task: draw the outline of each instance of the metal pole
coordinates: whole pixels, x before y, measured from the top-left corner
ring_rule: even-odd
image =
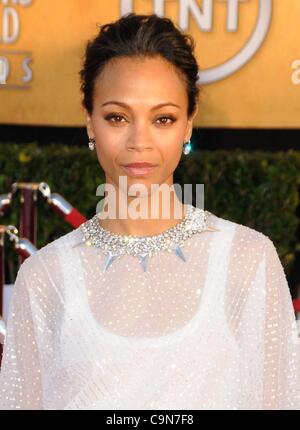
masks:
[[[38,184],[30,183],[17,183],[18,187],[21,191],[20,201],[21,205],[19,236],[22,238],[27,238],[32,244],[36,245],[37,237],[37,190]],[[25,259],[23,256],[19,256],[19,264],[21,265]]]
[[[4,241],[5,227],[4,225],[0,225],[0,316],[3,315],[3,299],[4,289],[5,277],[4,268],[5,270],[4,261]]]

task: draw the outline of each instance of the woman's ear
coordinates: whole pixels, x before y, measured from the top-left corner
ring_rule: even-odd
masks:
[[[90,138],[94,138],[94,131],[91,117],[87,110],[84,107],[84,112],[86,119],[86,123],[87,133],[89,137]]]
[[[194,112],[192,114],[189,118],[187,122],[187,125],[185,137],[185,142],[189,140],[191,140],[190,139],[192,135],[193,127],[193,123],[194,119],[196,116],[198,112],[198,105],[197,105]]]

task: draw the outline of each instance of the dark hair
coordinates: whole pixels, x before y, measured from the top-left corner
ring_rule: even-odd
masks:
[[[140,15],[133,13],[128,13],[115,22],[101,25],[99,34],[92,40],[87,42],[84,58],[83,66],[79,73],[81,82],[81,90],[83,94],[82,104],[91,115],[93,108],[93,99],[94,83],[96,78],[102,71],[107,62],[112,59],[118,57],[150,57],[161,56],[175,66],[177,71],[184,80],[186,85],[188,98],[188,118],[195,111],[200,92],[200,89],[197,83],[199,67],[193,53],[195,45],[194,39],[191,35],[185,34],[179,29],[174,24],[169,18],[161,17],[155,14],[147,15]]]

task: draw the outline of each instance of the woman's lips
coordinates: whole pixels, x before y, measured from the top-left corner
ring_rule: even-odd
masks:
[[[122,166],[123,169],[127,172],[129,176],[135,176],[133,177],[140,176],[147,176],[151,175],[156,167],[156,166],[141,167],[131,166]]]

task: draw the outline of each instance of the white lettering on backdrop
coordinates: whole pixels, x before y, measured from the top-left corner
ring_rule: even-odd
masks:
[[[30,53],[26,51],[5,49],[0,49],[0,85],[5,85],[13,87],[17,89],[25,86],[24,83],[27,85],[32,79],[32,71],[29,66],[29,64],[32,59]],[[21,29],[20,21],[20,17],[17,6],[26,7],[30,6],[33,0],[0,0],[0,6],[3,6],[1,15],[0,16],[0,45],[12,46],[19,41]],[[13,83],[9,81],[11,74],[13,64],[16,63],[16,57],[21,57],[21,68],[22,74],[21,79],[21,83]]]

